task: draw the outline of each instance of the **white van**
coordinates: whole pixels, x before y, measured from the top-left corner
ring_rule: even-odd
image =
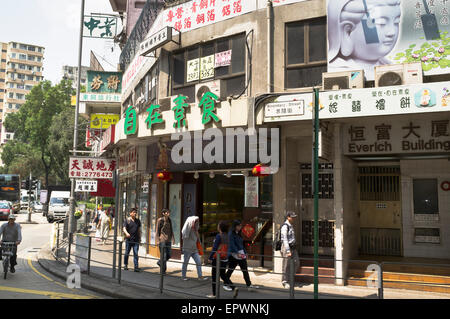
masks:
[[[68,213],[70,209],[70,203],[69,205],[70,195],[70,191],[52,191],[50,197],[47,219],[50,223],[57,219],[65,218]]]

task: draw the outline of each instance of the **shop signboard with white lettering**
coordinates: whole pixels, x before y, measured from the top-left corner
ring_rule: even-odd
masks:
[[[69,157],[69,178],[97,179],[113,179],[113,172],[117,165],[116,160],[107,158],[85,157]]]
[[[76,192],[97,192],[97,181],[95,180],[76,180],[76,184],[75,189]]]
[[[347,124],[343,127],[345,145],[344,154],[349,155],[373,155],[430,153],[437,154],[450,152],[450,119],[437,116],[430,119],[414,119],[390,120],[384,119],[360,122],[359,123]]]

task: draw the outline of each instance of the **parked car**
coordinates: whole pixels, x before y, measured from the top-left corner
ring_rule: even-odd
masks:
[[[8,220],[9,215],[13,213],[13,211],[12,207],[8,201],[0,201],[0,219],[3,220]]]
[[[38,201],[34,201],[33,203],[32,201],[32,211],[37,213],[41,213],[43,210],[43,204]]]

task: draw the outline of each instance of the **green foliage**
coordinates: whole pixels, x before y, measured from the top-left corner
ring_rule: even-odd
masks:
[[[45,176],[45,184],[48,185],[49,179],[54,176],[54,181],[58,183],[68,183],[68,159],[73,143],[73,126],[74,108],[70,106],[72,96],[74,92],[70,81],[63,80],[58,84],[53,86],[50,81],[44,81],[34,86],[26,97],[26,101],[16,113],[9,114],[5,119],[4,124],[7,131],[14,132],[14,140],[8,142],[3,148],[2,159],[9,171],[33,171],[33,175],[40,177]],[[57,124],[61,134],[55,134],[55,128]],[[67,163],[63,173],[60,166]],[[71,123],[68,123],[70,116],[72,112]],[[55,123],[66,119],[64,123]],[[67,134],[62,134],[62,131],[67,131]]]

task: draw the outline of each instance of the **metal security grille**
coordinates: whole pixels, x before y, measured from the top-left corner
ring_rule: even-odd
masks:
[[[373,167],[359,167],[359,174],[360,196],[361,201],[400,201],[400,167],[387,167],[375,166]]]
[[[371,228],[360,228],[361,240],[360,254],[364,254],[374,255],[389,256],[401,256],[401,234],[400,229],[393,229]]]
[[[334,228],[335,224],[334,221],[323,220],[319,222],[319,247],[327,247],[334,248]],[[314,246],[314,221],[302,221],[302,246]]]

